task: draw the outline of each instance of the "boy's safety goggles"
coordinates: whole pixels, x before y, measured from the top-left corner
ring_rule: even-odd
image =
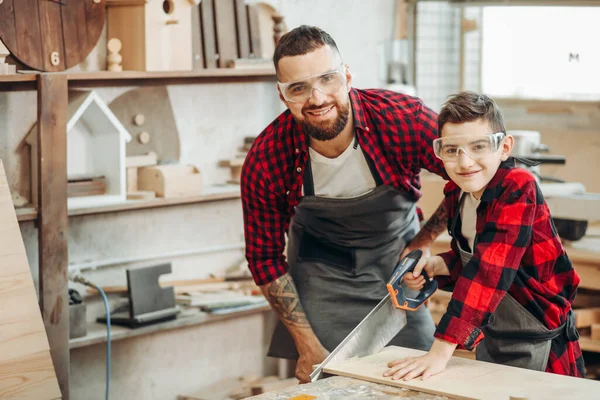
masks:
[[[457,161],[461,151],[467,155],[471,160],[478,160],[496,152],[500,147],[502,140],[505,136],[505,132],[498,132],[484,135],[460,135],[438,138],[433,141],[434,154],[443,161],[448,162]]]
[[[335,69],[321,74],[313,75],[297,81],[285,83],[278,82],[278,85],[285,100],[289,102],[304,103],[312,97],[313,90],[317,89],[324,95],[332,95],[339,91],[346,82],[345,68],[344,63]]]

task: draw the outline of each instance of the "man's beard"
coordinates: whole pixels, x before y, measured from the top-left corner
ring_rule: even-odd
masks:
[[[345,127],[348,121],[350,106],[348,101],[348,103],[338,108],[338,116],[334,122],[327,122],[318,125],[314,125],[307,121],[306,119],[300,122],[303,132],[313,139],[321,141],[325,141],[332,140],[340,134]],[[314,109],[322,109],[322,106],[307,109],[307,111]]]

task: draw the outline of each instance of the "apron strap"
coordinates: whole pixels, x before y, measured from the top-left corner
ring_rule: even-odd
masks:
[[[314,196],[314,182],[313,178],[311,160],[309,154],[304,172],[304,182],[303,184],[304,196]],[[369,156],[361,146],[361,151],[362,151],[372,176],[377,186],[383,185],[383,181],[378,172],[375,165],[373,160]],[[358,140],[356,134],[355,135],[353,147],[355,151],[358,147]]]
[[[314,196],[314,184],[312,170],[310,155],[309,155],[304,171],[304,182],[303,184],[304,196]]]
[[[373,160],[371,158],[365,151],[361,146],[361,151],[362,151],[365,158],[365,160],[371,172],[371,174],[375,182],[376,186],[380,186],[383,185],[383,181],[378,172],[375,165]],[[355,133],[354,146],[355,151],[359,145],[357,135]]]
[[[460,198],[456,208],[454,216],[452,220],[449,234],[457,240],[461,249],[470,248],[466,240],[462,235],[461,229],[462,227],[462,222],[460,227],[457,227],[459,220],[461,221],[460,215],[461,209],[466,197],[467,193],[463,192]],[[474,249],[470,249],[471,253],[473,253]]]

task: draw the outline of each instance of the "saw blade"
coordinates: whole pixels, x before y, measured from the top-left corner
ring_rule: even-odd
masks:
[[[393,306],[389,293],[348,335],[310,375],[312,383],[321,377],[323,368],[328,365],[333,365],[338,364],[352,357],[361,357],[379,352],[393,339],[406,324],[406,312]]]

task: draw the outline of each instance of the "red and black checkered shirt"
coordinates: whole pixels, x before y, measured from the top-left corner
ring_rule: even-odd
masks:
[[[444,203],[449,216],[449,232],[453,237],[450,251],[440,254],[450,269],[450,277],[436,277],[441,287],[454,283],[452,299],[436,330],[435,337],[460,345],[459,348],[472,349],[485,337],[482,330],[506,293],[511,295],[550,330],[562,326],[573,303],[580,280],[568,257],[552,222],[549,210],[535,179],[528,171],[514,167],[514,161],[510,159],[502,165],[483,193],[477,212],[476,235],[473,256],[465,268],[462,264],[457,243],[465,241],[458,229],[453,233],[452,221],[458,212],[461,190],[455,183],[449,181],[444,190],[446,196]],[[570,341],[561,335],[552,341],[551,351],[546,371],[566,375],[583,376],[583,362],[579,343]]]
[[[301,199],[304,169],[308,160],[308,139],[287,109],[258,136],[246,157],[242,170],[241,183],[247,262],[257,285],[267,284],[286,273],[289,268],[284,256],[285,236],[295,207]],[[417,200],[421,197],[419,173],[422,168],[446,177],[441,161],[435,157],[431,143],[437,136],[437,114],[425,106],[421,100],[402,94],[385,90],[361,90],[353,89],[349,92],[357,140],[361,147],[374,162],[383,183],[405,191],[411,199]]]

